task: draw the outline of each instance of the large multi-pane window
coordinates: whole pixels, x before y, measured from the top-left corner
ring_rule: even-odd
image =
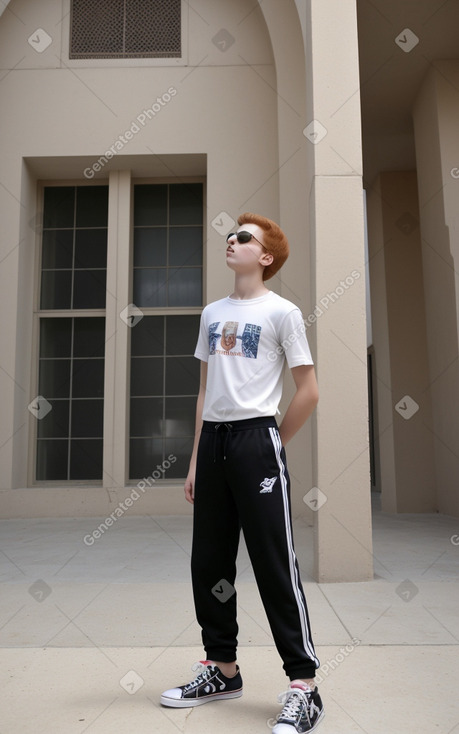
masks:
[[[134,187],[134,251],[133,302],[144,313],[143,317],[131,330],[130,478],[137,479],[148,475],[172,453],[174,461],[164,474],[166,478],[186,477],[193,442],[196,399],[199,388],[199,362],[193,356],[199,328],[199,313],[177,313],[177,309],[195,310],[202,302],[203,228],[203,185],[199,183],[182,184],[139,184]]]
[[[91,310],[105,309],[106,291],[108,186],[49,186],[44,188],[43,229],[41,256],[38,393],[46,401],[37,425],[36,480],[98,479],[102,478],[105,317],[98,315],[71,316],[74,311],[84,309],[89,314]]]
[[[193,443],[195,407],[199,386],[199,362],[193,356],[198,334],[203,298],[203,183],[138,183],[133,186],[132,232],[133,236],[132,271],[125,274],[125,292],[143,315],[128,326],[120,316],[124,306],[115,292],[109,306],[117,309],[115,331],[129,328],[128,346],[130,363],[130,375],[124,394],[116,394],[129,408],[129,432],[123,437],[129,449],[125,480],[135,481],[150,475],[162,464],[166,467],[160,478],[175,479],[186,476]],[[40,481],[100,481],[103,475],[104,399],[107,388],[113,390],[113,386],[104,384],[106,349],[106,300],[108,221],[108,185],[48,186],[43,190],[43,232],[41,240],[38,309],[38,352],[35,480]],[[129,242],[114,236],[111,240],[116,248],[129,248]],[[116,265],[119,256],[113,251],[110,261]]]

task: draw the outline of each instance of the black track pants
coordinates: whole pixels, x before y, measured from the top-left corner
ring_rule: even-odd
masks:
[[[294,551],[290,504],[290,481],[286,466],[285,450],[282,446],[275,418],[269,417],[219,423],[204,421],[198,449],[195,488],[191,569],[197,620],[202,629],[202,640],[208,659],[225,662],[236,660],[238,626],[236,619],[236,594],[234,587],[239,536],[242,528],[259,590],[277,649],[283,661],[283,668],[289,678],[313,678],[319,665],[312,639],[306,601],[301,583],[297,559]]]

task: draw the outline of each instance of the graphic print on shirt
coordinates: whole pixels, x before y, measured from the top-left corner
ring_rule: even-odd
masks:
[[[238,334],[239,322],[233,321],[228,321],[224,322],[214,322],[209,325],[209,355],[219,354],[235,356],[257,359],[258,348],[261,332],[261,326],[253,324],[245,323],[242,334]]]
[[[229,351],[236,346],[237,334],[238,322],[234,321],[226,321],[222,329],[221,342],[222,349],[225,351]]]

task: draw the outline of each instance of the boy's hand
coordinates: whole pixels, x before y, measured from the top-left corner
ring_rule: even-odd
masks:
[[[279,433],[282,445],[284,448],[287,443],[298,431],[313,411],[318,401],[318,387],[313,364],[301,365],[292,368],[291,370],[296,386],[296,391],[289,405],[279,428]]]
[[[194,495],[195,473],[195,468],[190,468],[184,487],[185,495],[186,500],[192,504],[194,504]]]
[[[198,447],[202,425],[202,412],[206,390],[207,374],[207,362],[201,360],[200,365],[200,385],[196,408],[196,414],[195,435],[193,449],[190,461],[188,475],[185,482],[184,488],[186,500],[194,505],[194,496],[195,478]]]

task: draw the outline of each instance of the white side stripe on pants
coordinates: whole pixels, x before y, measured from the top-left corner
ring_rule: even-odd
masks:
[[[269,427],[270,436],[275,450],[276,458],[280,472],[279,476],[281,485],[283,498],[285,527],[289,559],[290,576],[293,590],[298,607],[300,621],[304,648],[310,658],[316,662],[318,668],[320,664],[315,654],[312,642],[302,595],[299,590],[300,581],[296,564],[296,557],[293,545],[293,541],[289,517],[289,502],[287,492],[287,480],[285,476],[284,465],[280,455],[282,446],[278,430],[274,427]]]

